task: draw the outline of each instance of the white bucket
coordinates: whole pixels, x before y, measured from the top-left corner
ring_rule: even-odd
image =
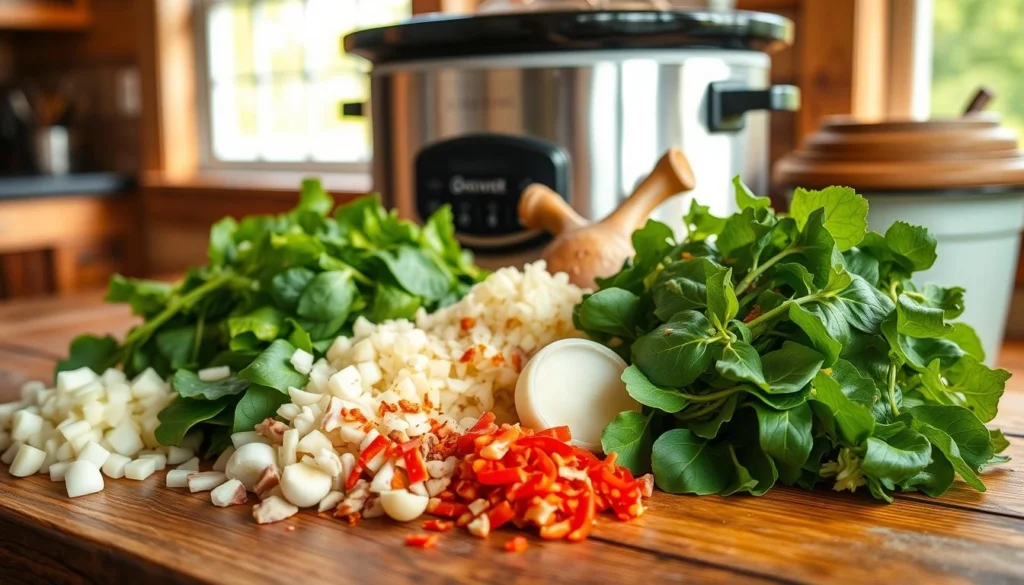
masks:
[[[932,269],[913,275],[914,282],[965,287],[965,313],[958,319],[970,325],[977,331],[986,354],[986,363],[992,365],[998,357],[1005,330],[1024,225],[1024,189],[1019,188],[995,193],[988,193],[972,190],[908,193],[862,193],[869,201],[869,229],[883,234],[897,220],[926,227],[938,242],[938,257]]]

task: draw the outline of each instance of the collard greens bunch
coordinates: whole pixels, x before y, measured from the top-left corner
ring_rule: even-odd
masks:
[[[768,198],[756,197],[737,178],[736,195],[740,212],[728,218],[713,217],[707,208],[694,203],[684,219],[689,236],[677,243],[667,225],[652,221],[632,236],[637,255],[576,308],[576,326],[615,350],[632,364],[622,377],[631,396],[643,405],[643,412],[623,412],[603,431],[602,446],[638,474],[652,469],[658,486],[668,492],[702,494],[766,493],[776,482],[810,488],[821,480],[851,491],[863,485],[877,498],[890,501],[893,490],[917,490],[936,497],[949,488],[956,474],[978,490],[986,489],[979,476],[985,467],[1005,461],[1006,438],[984,425],[993,419],[1009,372],[987,368],[979,339],[967,324],[952,322],[962,314],[964,288],[914,284],[912,274],[930,267],[936,259],[936,241],[925,229],[897,221],[884,235],[867,231],[868,202],[849,188],[833,187],[820,191],[796,190],[788,216],[772,211]]]
[[[455,240],[450,208],[443,207],[421,227],[385,211],[376,197],[364,197],[337,208],[317,180],[304,181],[299,205],[287,214],[223,219],[211,228],[208,266],[192,269],[177,285],[116,277],[110,283],[107,301],[128,303],[144,322],[130,331],[120,345],[113,337],[82,336],[73,341],[69,359],[58,366],[58,371],[87,366],[98,372],[120,365],[130,377],[152,368],[163,377],[173,376],[172,385],[179,397],[162,411],[156,437],[163,445],[175,445],[196,425],[207,427],[209,457],[229,445],[231,432],[250,431],[289,400],[288,387],[304,388],[309,379],[288,362],[297,348],[322,356],[337,335],[347,334],[358,315],[374,321],[412,317],[421,306],[430,311],[460,299],[484,274]],[[227,365],[233,374],[227,379],[204,383],[196,374],[199,369]]]

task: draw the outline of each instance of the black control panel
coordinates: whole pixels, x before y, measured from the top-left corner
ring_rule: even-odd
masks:
[[[515,239],[515,235],[528,233],[518,222],[517,208],[521,192],[531,183],[542,183],[568,199],[570,172],[570,164],[568,154],[556,145],[534,138],[492,134],[477,134],[464,136],[432,144],[421,150],[416,159],[416,206],[420,217],[425,219],[444,204],[451,204],[457,234],[471,237],[470,248],[493,251],[526,243]]]

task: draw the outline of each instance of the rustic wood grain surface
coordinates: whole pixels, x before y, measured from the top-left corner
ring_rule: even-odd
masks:
[[[400,525],[381,519],[352,526],[307,512],[282,523],[260,527],[252,522],[249,505],[220,510],[209,504],[209,495],[165,489],[163,471],[142,482],[108,480],[105,492],[69,501],[61,486],[41,476],[16,480],[0,468],[0,583],[226,583],[538,583],[663,583],[855,583],[896,581],[900,583],[1024,583],[1024,376],[1012,379],[996,422],[1010,437],[1012,462],[983,476],[989,489],[983,495],[958,482],[942,499],[904,493],[891,505],[879,504],[866,495],[778,488],[763,497],[693,497],[656,494],[646,515],[631,524],[602,520],[590,541],[577,545],[530,540],[530,547],[519,555],[502,552],[501,545],[515,533],[500,530],[485,542],[457,532],[443,534],[439,549],[426,551],[402,547],[404,535],[418,531],[418,524]],[[135,321],[123,308],[104,306],[98,293],[58,299],[0,305],[0,401],[12,399],[25,379],[48,379],[71,339],[82,332],[122,335]],[[1024,375],[1024,343],[1007,343],[999,364]]]

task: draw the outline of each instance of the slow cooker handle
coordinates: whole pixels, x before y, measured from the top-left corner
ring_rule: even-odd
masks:
[[[800,89],[792,85],[774,85],[764,89],[752,89],[743,84],[732,82],[714,82],[709,85],[707,106],[708,118],[708,127],[710,132],[735,132],[743,129],[746,112],[759,110],[780,111],[797,111],[800,106]]]

